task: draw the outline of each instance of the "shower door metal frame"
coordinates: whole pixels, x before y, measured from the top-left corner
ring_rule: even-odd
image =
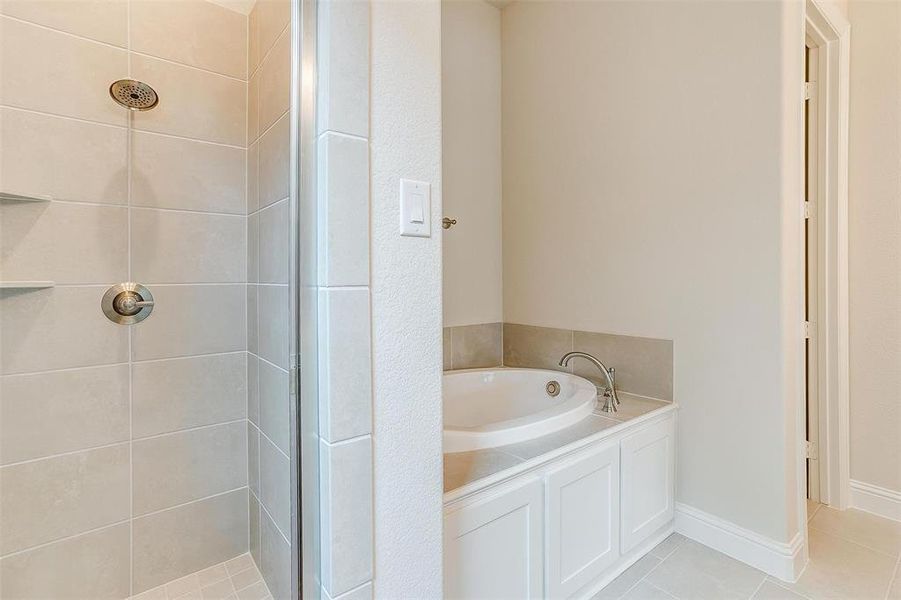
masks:
[[[319,598],[319,498],[318,413],[317,308],[316,153],[317,0],[291,0],[290,172],[289,225],[289,317],[290,395],[289,399],[291,442],[290,452],[291,538],[291,599]]]

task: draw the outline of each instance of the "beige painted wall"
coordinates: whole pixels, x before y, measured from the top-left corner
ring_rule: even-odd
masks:
[[[901,318],[901,4],[893,1],[855,1],[850,3],[851,41],[851,58],[849,184],[849,227],[851,443],[851,479],[901,492]]]
[[[793,403],[786,396],[801,391],[789,354],[801,345],[783,322],[801,322],[798,308],[787,301],[799,271],[782,257],[796,258],[800,217],[788,217],[782,199],[800,194],[794,173],[799,173],[796,133],[801,101],[785,91],[786,81],[800,81],[800,52],[782,52],[783,43],[800,48],[801,5],[753,2],[511,3],[503,12],[503,231],[504,321],[674,340],[674,397],[680,403],[677,500],[784,543],[797,531]],[[747,385],[751,371],[771,374]]]
[[[442,90],[444,215],[458,219],[458,224],[443,234],[444,326],[502,322],[501,177],[501,77],[500,10],[481,0],[447,0],[442,3]]]

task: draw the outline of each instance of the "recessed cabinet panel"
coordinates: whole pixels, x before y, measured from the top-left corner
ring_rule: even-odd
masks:
[[[543,588],[542,567],[543,554],[542,513],[543,506],[542,481],[536,478],[445,515],[444,582],[445,598],[466,600],[511,598],[524,599],[541,597]]]
[[[546,527],[548,543],[547,562],[548,598],[567,598],[597,577],[619,557],[619,447],[615,443],[600,448],[549,472],[547,476],[547,520]]]
[[[674,424],[671,418],[652,425],[622,440],[622,552],[626,553],[666,523],[672,520],[674,515]]]

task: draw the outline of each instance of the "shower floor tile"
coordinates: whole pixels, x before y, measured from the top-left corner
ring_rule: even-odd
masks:
[[[248,553],[227,561],[175,580],[132,597],[132,600],[272,600],[272,597],[253,560]]]

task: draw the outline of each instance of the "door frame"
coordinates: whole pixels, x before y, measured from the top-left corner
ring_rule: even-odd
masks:
[[[819,412],[820,501],[842,511],[850,505],[849,400],[848,217],[848,156],[850,23],[834,6],[821,0],[806,0],[805,28],[807,37],[816,44],[818,63],[817,84],[815,89],[818,115],[817,188],[815,208],[818,238],[818,319],[816,335],[818,358],[817,380]]]

